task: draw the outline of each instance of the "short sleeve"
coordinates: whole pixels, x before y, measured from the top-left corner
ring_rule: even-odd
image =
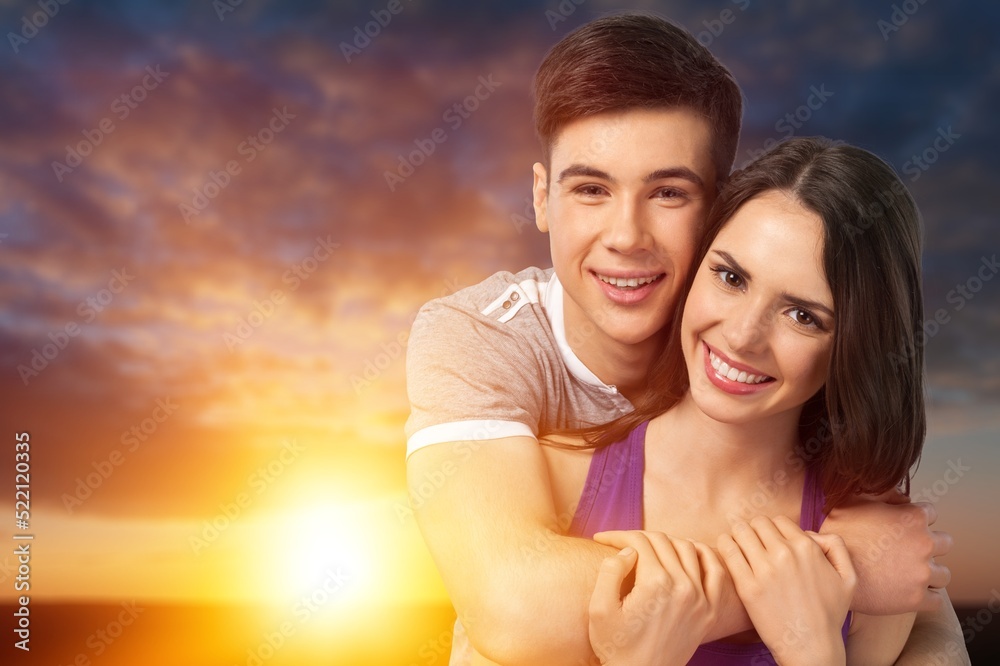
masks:
[[[408,342],[406,365],[407,391],[412,411],[406,424],[407,457],[415,450],[435,443],[488,440],[514,436],[537,436],[545,398],[544,391],[545,381],[538,350],[538,342],[529,334],[531,328],[492,318],[460,303],[439,299],[424,306],[415,319]],[[524,313],[529,321],[535,313]]]

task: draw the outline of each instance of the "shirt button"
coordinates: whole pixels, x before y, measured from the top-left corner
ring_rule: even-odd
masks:
[[[503,303],[502,306],[505,309],[509,309],[511,306],[511,301],[508,300]]]
[[[520,296],[517,292],[515,292],[511,294],[510,299],[511,301],[515,301],[519,300]]]

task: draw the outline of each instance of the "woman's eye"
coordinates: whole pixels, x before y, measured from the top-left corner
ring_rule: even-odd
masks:
[[[721,281],[726,285],[733,288],[739,288],[743,286],[743,280],[740,275],[732,271],[725,269],[717,269],[716,273]]]
[[[799,324],[806,326],[811,326],[816,325],[816,321],[812,314],[804,310],[796,308],[792,312],[792,318]]]

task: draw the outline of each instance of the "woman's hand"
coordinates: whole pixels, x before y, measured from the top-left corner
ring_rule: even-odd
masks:
[[[737,590],[757,631],[779,664],[844,664],[846,659],[841,629],[852,601],[857,579],[844,542],[837,535],[822,535],[801,530],[793,521],[783,516],[773,519],[758,515],[750,523],[740,522],[735,525],[732,536],[724,534],[719,537],[718,546]]]
[[[589,628],[591,645],[603,664],[686,664],[715,621],[725,572],[716,554],[706,545],[670,537],[659,532],[619,531],[598,533],[594,538],[600,543],[624,549],[619,553],[603,561],[589,608],[590,616]],[[635,586],[622,597],[622,585],[635,567]]]

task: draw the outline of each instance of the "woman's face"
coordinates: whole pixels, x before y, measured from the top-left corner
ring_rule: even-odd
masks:
[[[826,381],[833,336],[833,299],[823,268],[823,220],[784,193],[770,190],[745,203],[718,234],[698,270],[684,309],[681,334],[692,398],[701,410],[715,420],[728,423],[746,423],[782,414],[797,421],[803,404],[819,390]]]

